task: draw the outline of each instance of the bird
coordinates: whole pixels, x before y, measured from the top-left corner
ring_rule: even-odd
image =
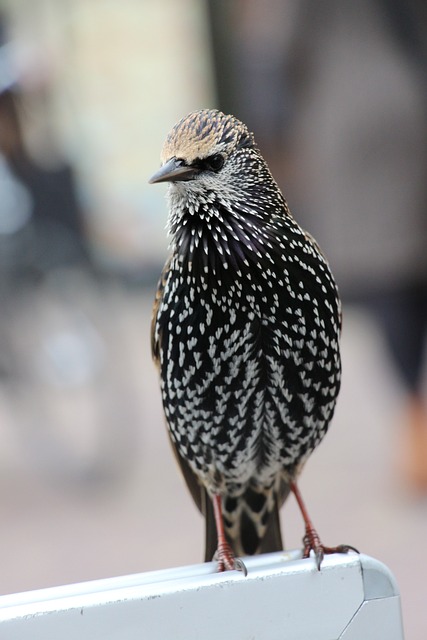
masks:
[[[341,328],[341,305],[337,287],[325,256],[312,236],[297,224],[248,127],[235,117],[214,109],[200,109],[182,118],[170,131],[162,148],[160,169],[150,178],[150,184],[167,182],[168,232],[171,238],[170,254],[161,275],[154,302],[151,330],[152,355],[159,372],[162,403],[172,447],[193,500],[206,519],[205,561],[217,560],[219,571],[238,569],[247,572],[242,556],[283,550],[279,510],[291,492],[295,495],[304,520],[303,557],[308,558],[312,551],[319,571],[325,553],[356,551],[351,545],[323,546],[309,515],[296,482],[307,459],[323,438],[333,416],[341,380],[340,338]]]

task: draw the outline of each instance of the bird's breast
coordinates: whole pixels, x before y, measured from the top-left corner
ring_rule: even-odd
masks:
[[[302,297],[298,305],[293,304],[285,283],[282,288],[260,285],[251,278],[226,284],[212,280],[207,284],[178,271],[171,272],[158,313],[156,330],[159,336],[162,396],[165,412],[172,438],[181,454],[200,473],[227,480],[230,484],[243,485],[256,471],[258,475],[274,476],[284,466],[292,467],[305,452],[313,448],[324,433],[334,407],[339,385],[339,356],[337,338],[332,328],[326,325],[315,305]],[[329,372],[326,394],[325,365]]]

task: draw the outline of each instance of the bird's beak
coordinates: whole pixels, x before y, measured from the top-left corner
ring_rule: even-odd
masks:
[[[164,182],[187,181],[195,177],[199,172],[198,168],[184,164],[183,160],[172,158],[165,163],[149,180],[149,184]]]

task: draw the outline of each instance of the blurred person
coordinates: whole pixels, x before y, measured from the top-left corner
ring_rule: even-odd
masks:
[[[87,256],[84,230],[81,212],[78,202],[72,168],[53,153],[49,159],[50,166],[43,166],[32,157],[25,145],[22,122],[22,114],[27,113],[25,71],[16,64],[16,48],[7,36],[7,20],[0,14],[0,180],[3,198],[0,207],[0,264],[4,276],[11,277],[37,275],[59,266],[86,260]],[[39,98],[43,98],[44,87],[39,87]],[[36,85],[32,84],[33,94]]]
[[[41,273],[61,265],[86,259],[86,251],[84,233],[71,167],[64,163],[48,168],[40,166],[27,153],[23,140],[19,112],[20,88],[15,87],[0,88],[0,156],[1,162],[0,177],[3,187],[3,194],[8,196],[3,201],[0,211],[0,241],[2,248],[2,265],[9,273],[20,274]]]
[[[427,408],[423,385],[423,361],[427,320],[427,89],[427,7],[422,0],[361,0],[357,3],[328,0],[313,3],[308,0],[270,0],[266,3],[247,2],[210,2],[214,51],[218,77],[225,76],[219,84],[219,107],[246,121],[256,134],[275,173],[285,184],[287,197],[305,227],[310,229],[328,256],[344,301],[363,304],[377,319],[405,392],[403,444],[399,450],[401,471],[406,482],[416,492],[427,493]]]

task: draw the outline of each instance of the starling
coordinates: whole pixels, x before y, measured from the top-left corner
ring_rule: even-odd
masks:
[[[163,145],[160,170],[151,178],[150,183],[168,182],[169,228],[172,251],[162,273],[154,305],[152,327],[152,353],[159,370],[163,406],[173,448],[192,497],[206,520],[206,561],[217,558],[219,571],[245,567],[238,556],[282,550],[279,510],[291,490],[295,495],[305,521],[304,558],[314,551],[318,569],[324,553],[347,552],[351,547],[344,545],[332,548],[322,545],[306,511],[296,481],[306,459],[323,438],[331,420],[340,386],[341,369],[339,344],[341,320],[340,299],[331,271],[315,240],[298,225],[247,127],[234,116],[208,109],[192,112],[174,126]]]

